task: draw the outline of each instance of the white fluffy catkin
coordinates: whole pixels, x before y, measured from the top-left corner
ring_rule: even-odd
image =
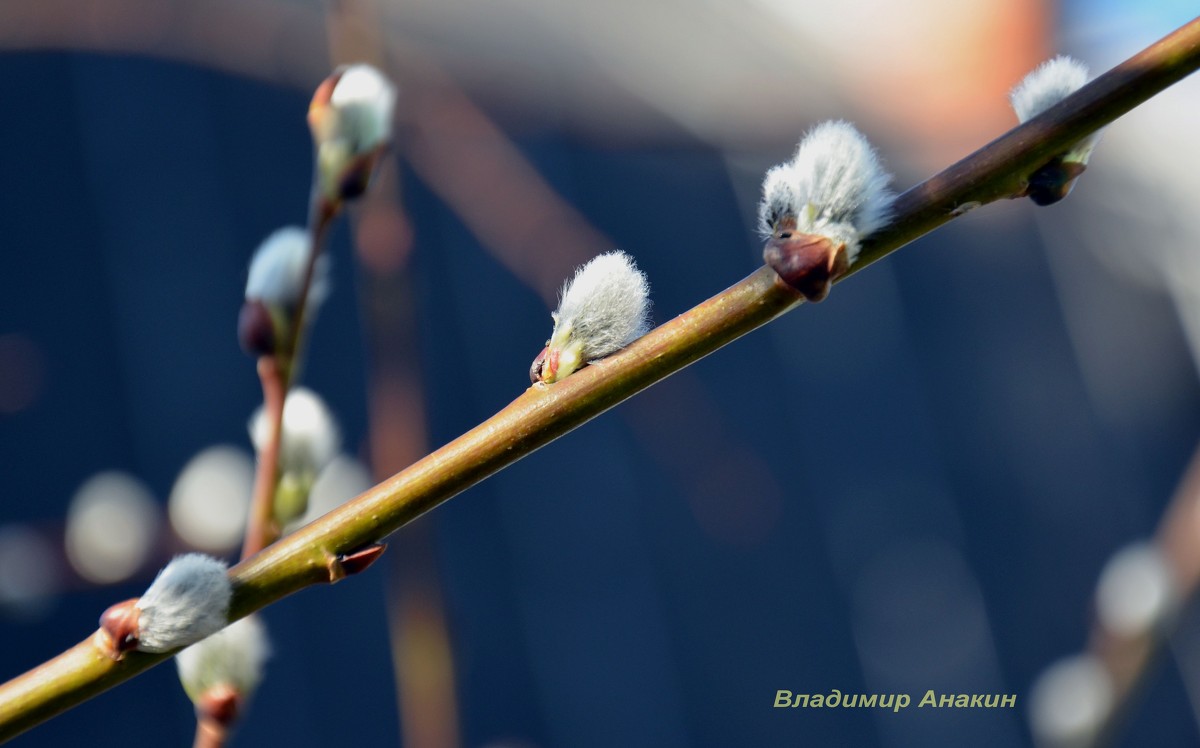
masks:
[[[251,615],[233,623],[224,629],[181,651],[175,657],[181,683],[192,702],[197,702],[211,688],[222,685],[232,687],[243,699],[249,699],[260,682],[265,661],[270,655],[270,644],[265,628],[258,616]]]
[[[558,310],[554,314],[555,326],[550,345],[575,343],[579,345],[581,361],[593,361],[612,354],[645,334],[649,328],[649,286],[645,275],[638,269],[630,256],[620,251],[612,251],[596,257],[577,270],[574,276],[562,289]]]
[[[1048,60],[1027,75],[1010,93],[1010,100],[1020,122],[1024,122],[1046,110],[1083,86],[1088,80],[1088,69],[1084,64],[1065,55]]]
[[[139,610],[138,627],[138,649],[149,652],[163,652],[192,644],[214,633],[226,625],[232,590],[225,563],[204,554],[194,553],[175,557],[157,576],[135,606]]]
[[[848,121],[829,121],[817,125],[801,141],[792,160],[768,170],[763,185],[763,197],[759,207],[759,231],[765,237],[771,236],[779,222],[788,218],[795,219],[797,233],[820,235],[845,245],[848,260],[853,262],[859,252],[861,239],[881,227],[888,220],[894,195],[887,187],[892,177],[883,168],[876,153],[864,136]]]
[[[320,396],[306,387],[295,387],[290,390],[285,400],[279,458],[279,469],[281,473],[305,473],[314,478],[337,456],[341,445],[339,428],[332,414]],[[265,447],[269,429],[264,410],[260,407],[252,416],[249,426],[250,436],[256,450],[260,452]]]
[[[1054,105],[1082,87],[1088,80],[1088,68],[1082,63],[1068,56],[1060,55],[1043,63],[1025,77],[1010,93],[1010,100],[1019,121],[1023,123]],[[1099,141],[1100,133],[1095,132],[1074,145],[1062,157],[1064,162],[1074,162],[1086,165],[1093,149]]]
[[[295,225],[277,229],[264,240],[254,254],[249,270],[244,297],[249,300],[260,300],[269,307],[291,311],[298,302],[306,271],[309,254],[312,249],[310,235],[307,230]],[[317,258],[306,302],[309,319],[328,295],[329,257],[323,254]]]
[[[330,96],[330,106],[338,113],[334,136],[349,145],[353,154],[364,154],[386,143],[391,139],[393,114],[397,95],[395,87],[388,78],[375,68],[366,64],[356,64],[345,67]]]

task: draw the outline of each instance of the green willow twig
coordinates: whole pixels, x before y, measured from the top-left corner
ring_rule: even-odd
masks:
[[[801,304],[801,297],[765,266],[738,283],[656,329],[627,348],[552,385],[533,386],[489,420],[353,500],[230,569],[235,590],[229,618],[233,621],[307,586],[333,582],[356,570],[342,559],[370,547],[402,525],[649,386]],[[1087,85],[1063,101],[897,198],[894,221],[865,241],[852,273],[878,260],[974,206],[1021,193],[1026,177],[1057,154],[1200,67],[1200,19],[1196,19]],[[0,687],[0,741],[17,734],[167,659],[171,655],[130,652],[120,661],[111,660],[88,638],[68,651]]]

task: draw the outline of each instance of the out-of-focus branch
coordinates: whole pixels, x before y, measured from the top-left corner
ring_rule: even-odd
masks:
[[[346,574],[342,558],[370,546],[409,521],[642,390],[800,304],[800,296],[766,267],[653,331],[624,350],[553,385],[531,387],[497,415],[388,480],[229,570],[235,587],[230,619],[240,618],[306,586],[336,581]],[[1196,19],[1049,109],[898,198],[893,223],[864,242],[855,272],[962,213],[965,208],[1020,193],[1027,176],[1054,156],[1200,66],[1200,21]],[[65,653],[0,687],[0,740],[13,736],[169,657],[134,651],[118,662],[105,657],[89,638]]]
[[[1132,701],[1163,654],[1175,629],[1171,620],[1135,635],[1111,630],[1098,620],[1092,630],[1089,647],[1100,659],[1109,674],[1113,689],[1112,704],[1099,731],[1097,745],[1106,745],[1115,742],[1119,730],[1132,708]],[[1196,541],[1197,520],[1200,516],[1200,448],[1198,448],[1158,527],[1155,542],[1169,572],[1179,603],[1172,607],[1186,610],[1187,604],[1200,590],[1200,545]]]
[[[210,0],[202,5],[174,0],[139,0],[90,6],[85,14],[76,0],[43,0],[35,4],[0,4],[0,47],[7,51],[54,48],[153,55],[200,65],[210,68],[305,89],[328,72],[325,55],[319,54],[326,45],[320,16],[308,4],[276,0]]]
[[[369,457],[372,472],[378,481],[415,461],[428,452],[422,380],[416,354],[418,348],[415,299],[408,265],[413,239],[403,207],[398,171],[392,162],[381,165],[374,184],[351,220],[355,239],[362,315],[368,346]],[[452,748],[460,744],[451,642],[438,583],[431,516],[407,526],[391,557],[387,612],[402,743],[433,748]],[[333,64],[363,60],[387,69],[387,45],[382,35],[383,25],[378,0],[336,0],[327,3],[327,23]],[[419,93],[407,91],[404,110],[414,122],[431,108]]]
[[[299,366],[304,340],[306,309],[317,266],[327,233],[341,206],[324,198],[314,184],[309,215],[309,250],[296,310],[286,338],[274,353],[259,357],[258,368],[264,399],[264,417],[268,426],[265,442],[259,454],[254,486],[241,558],[250,557],[275,541],[282,531],[274,516],[274,502],[279,476],[279,458],[283,433],[284,412],[287,394],[293,383],[296,370]]]
[[[1104,567],[1095,597],[1095,615],[1086,652],[1059,660],[1041,673],[1031,692],[1031,729],[1039,746],[1105,746],[1115,744],[1157,664],[1167,658],[1169,645],[1200,590],[1200,548],[1195,541],[1197,522],[1200,517],[1200,451],[1198,447],[1150,543],[1136,543],[1117,552]]]
[[[281,443],[283,414],[287,391],[287,384],[275,356],[264,356],[259,358],[257,365],[263,393],[263,415],[270,430],[263,447],[259,452],[253,488],[243,545],[242,558],[248,558],[272,542],[278,534],[278,528],[272,518],[274,498],[278,482],[278,465]]]

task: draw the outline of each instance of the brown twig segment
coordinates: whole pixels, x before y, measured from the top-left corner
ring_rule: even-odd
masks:
[[[211,720],[203,719],[197,719],[196,731],[192,748],[224,748],[227,742],[228,732],[224,725]]]
[[[553,385],[535,385],[488,421],[345,505],[230,569],[235,589],[229,618],[237,619],[306,586],[328,582],[327,558],[361,549],[469,487],[660,380],[777,317],[801,302],[796,292],[778,281],[775,270],[763,266],[745,279],[653,331],[621,351]],[[951,219],[961,206],[1018,194],[1028,176],[1059,152],[1200,67],[1200,22],[1198,18],[1099,78],[1050,109],[897,198],[893,223],[869,237],[845,278]],[[167,658],[134,651],[117,663],[100,652],[89,638],[71,650],[0,687],[0,741],[13,736]]]
[[[254,486],[242,553],[243,560],[255,554],[279,538],[281,529],[274,517],[274,500],[279,478],[279,455],[281,447],[285,403],[297,366],[299,352],[303,342],[306,308],[318,260],[332,222],[340,210],[340,204],[325,199],[314,185],[310,206],[309,223],[310,249],[294,317],[286,337],[272,355],[261,356],[258,360],[258,372],[263,390],[264,416],[269,429],[265,443],[259,454]]]
[[[277,355],[259,357],[257,367],[263,393],[263,414],[269,429],[263,448],[259,451],[252,497],[242,553],[242,558],[247,558],[257,553],[276,539],[281,531],[273,516],[274,498],[278,481],[278,466],[282,435],[282,425],[287,386]]]
[[[226,744],[231,729],[242,711],[243,699],[236,689],[227,685],[220,685],[210,689],[201,696],[196,706],[197,727],[194,740],[193,748],[223,748]]]
[[[329,200],[321,195],[314,175],[314,182],[310,203],[308,226],[311,239],[311,247],[303,281],[289,338],[282,349],[288,365],[285,371],[285,382],[290,386],[294,379],[294,370],[299,360],[304,339],[305,319],[309,311],[307,307],[317,263],[333,221],[341,210],[342,203]]]

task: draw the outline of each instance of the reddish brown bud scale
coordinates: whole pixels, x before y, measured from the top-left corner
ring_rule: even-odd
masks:
[[[827,296],[831,284],[849,268],[843,244],[836,244],[826,236],[795,233],[785,228],[778,231],[766,244],[763,255],[765,263],[776,271],[782,281],[801,294],[810,302],[819,302]]]
[[[1060,158],[1056,158],[1040,168],[1030,176],[1025,194],[1038,206],[1047,206],[1058,202],[1065,198],[1072,190],[1076,180],[1086,169],[1086,165],[1078,162],[1065,162]]]
[[[542,375],[549,347],[545,346],[533,361],[529,371],[531,383],[535,384],[542,381]]]
[[[376,561],[386,549],[386,544],[376,543],[346,554],[340,555],[332,559],[329,564],[329,574],[331,583],[346,577],[358,574],[364,571]]]
[[[344,73],[345,68],[339,68],[320,83],[311,99],[307,117],[310,128],[317,130],[320,120],[330,103],[334,89]]]
[[[243,303],[238,320],[238,339],[242,350],[249,355],[258,357],[272,355],[276,352],[277,340],[274,321],[270,312],[264,303],[257,299],[248,299]]]
[[[543,368],[542,375],[543,381],[553,381],[557,379],[560,366],[561,351],[557,349],[550,349],[547,354]]]
[[[139,622],[140,612],[136,605],[138,598],[133,598],[111,606],[101,615],[99,623],[101,631],[106,635],[106,654],[114,660],[119,660],[126,652],[136,648],[138,644]]]
[[[342,199],[351,200],[359,197],[365,193],[376,167],[386,152],[386,147],[382,146],[354,160],[342,177],[339,190],[339,195]]]
[[[240,693],[232,686],[227,684],[220,684],[207,689],[196,702],[196,715],[201,720],[210,720],[226,728],[232,725],[239,716],[243,700]]]

